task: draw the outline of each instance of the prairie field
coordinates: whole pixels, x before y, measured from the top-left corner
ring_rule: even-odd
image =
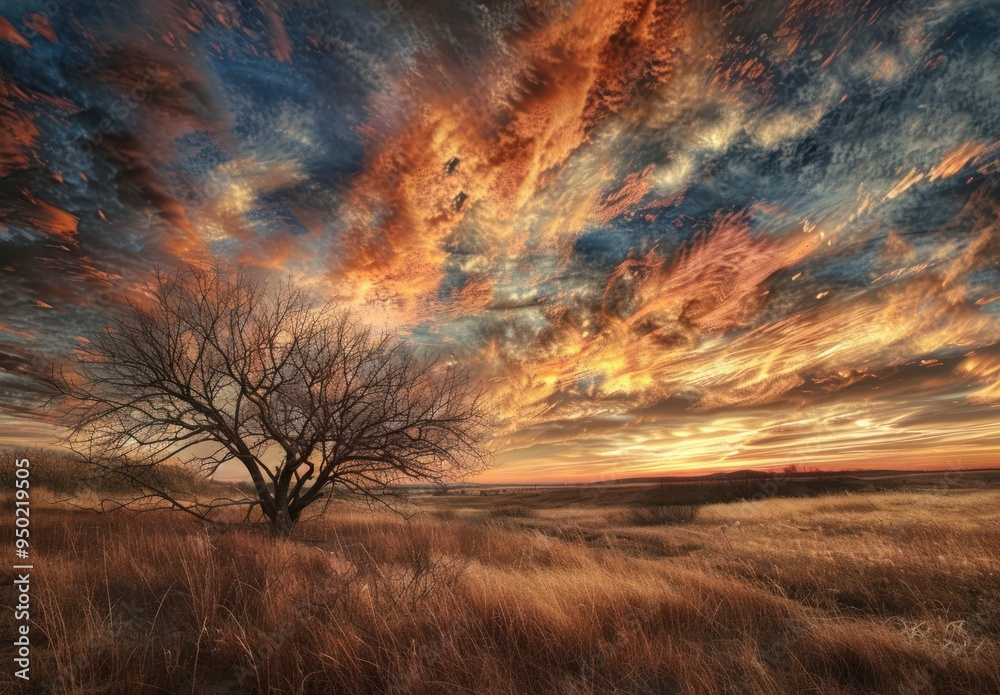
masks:
[[[998,693],[1000,687],[1000,492],[989,478],[968,474],[970,479],[889,489],[696,505],[661,504],[654,485],[612,489],[515,489],[496,494],[413,494],[399,513],[335,503],[324,517],[300,524],[288,539],[243,526],[212,527],[176,512],[98,512],[76,508],[41,490],[33,495],[32,680],[28,688],[4,671],[3,692],[108,693],[692,693]],[[11,635],[13,592],[9,569],[5,568],[3,621]],[[3,526],[12,528],[11,512],[5,510]]]

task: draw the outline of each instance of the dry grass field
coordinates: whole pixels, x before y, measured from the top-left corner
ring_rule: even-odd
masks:
[[[905,490],[749,501],[662,510],[639,488],[606,491],[524,490],[494,496],[418,494],[406,505],[409,517],[342,505],[283,540],[253,529],[208,527],[174,512],[99,514],[72,508],[41,491],[33,497],[33,644],[31,689],[21,686],[5,668],[0,690],[12,693],[482,693],[1000,693],[1000,492],[976,477],[975,484],[924,485]],[[5,568],[3,632],[10,635],[13,589]],[[3,528],[12,528],[11,512],[4,511]]]

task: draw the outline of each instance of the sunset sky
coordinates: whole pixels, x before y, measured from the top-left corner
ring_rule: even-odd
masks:
[[[471,367],[484,378],[504,417],[502,462],[481,481],[596,481],[640,475],[802,464],[826,468],[965,467],[1000,463],[1000,186],[1000,10],[994,0],[720,2],[704,1],[327,2],[11,1],[0,5],[0,444],[49,444],[59,426],[37,411],[46,375],[144,283],[153,267],[222,258],[295,280]]]

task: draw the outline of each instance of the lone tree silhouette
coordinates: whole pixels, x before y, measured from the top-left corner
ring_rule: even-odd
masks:
[[[57,378],[72,422],[71,447],[104,471],[123,476],[144,492],[137,499],[166,503],[205,519],[218,507],[247,503],[247,520],[256,506],[276,532],[288,533],[306,508],[337,490],[381,500],[392,484],[417,480],[439,483],[484,468],[489,458],[490,417],[482,391],[465,369],[421,352],[389,330],[376,330],[347,311],[330,304],[319,305],[290,281],[271,284],[246,270],[219,265],[208,268],[191,266],[174,273],[156,272],[143,301],[131,302],[112,324],[81,349],[75,366]],[[149,481],[161,463],[186,457],[208,477],[227,461],[238,461],[248,472],[257,495],[250,499],[182,500]]]

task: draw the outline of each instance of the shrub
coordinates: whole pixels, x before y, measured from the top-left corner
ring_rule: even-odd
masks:
[[[694,521],[700,506],[691,504],[670,505],[654,504],[647,504],[630,510],[626,516],[627,522],[633,525],[648,526],[687,523]]]
[[[495,506],[490,509],[490,516],[497,518],[527,518],[534,515],[534,510],[521,503],[513,502],[507,502]]]

